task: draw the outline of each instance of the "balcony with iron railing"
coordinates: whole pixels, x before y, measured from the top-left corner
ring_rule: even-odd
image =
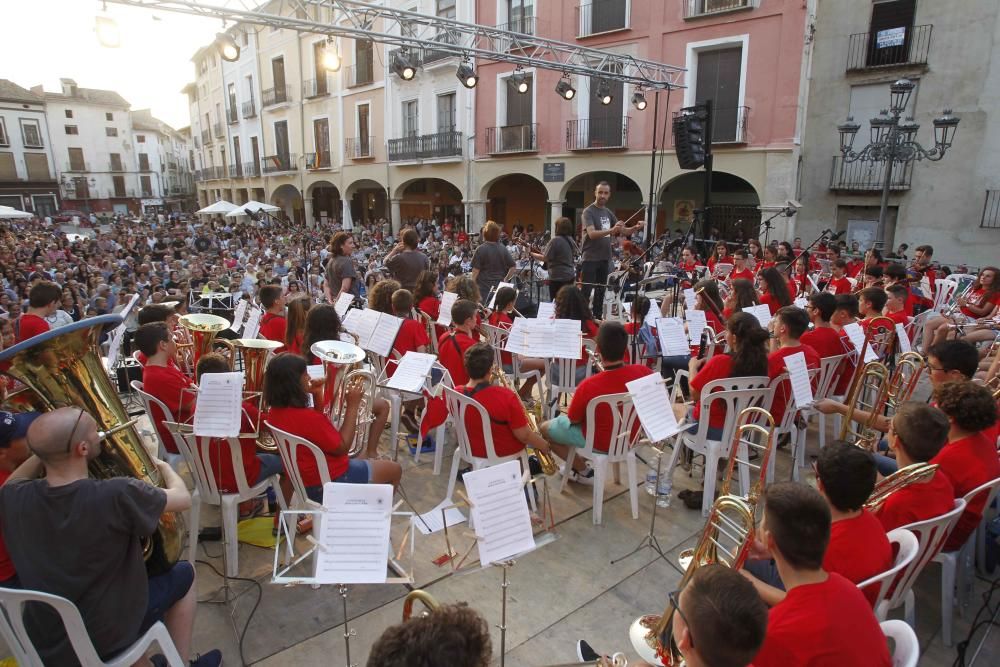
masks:
[[[154,197],[152,189],[144,189],[140,191],[141,193],[141,197],[148,198]]]
[[[506,126],[490,127],[486,128],[487,153],[493,155],[516,153],[534,152],[538,151],[537,142],[537,124],[523,124]]]
[[[720,108],[713,107],[712,130],[712,145],[737,144],[748,144],[750,140],[748,129],[748,124],[751,108],[744,106]],[[679,116],[681,112],[673,112],[673,118]],[[673,146],[673,134],[670,132],[670,141]]]
[[[422,47],[412,47],[404,49],[394,49],[388,53],[388,63],[393,63],[397,54],[403,54],[410,63],[415,67],[427,67],[448,59],[458,57],[458,53],[448,48]],[[451,44],[453,39],[445,35],[435,41]]]
[[[629,117],[624,116],[619,118],[578,119],[567,121],[566,148],[571,151],[582,150],[618,150],[627,148]]]
[[[200,133],[201,138],[203,143],[206,147],[211,141],[211,137],[209,129],[204,129]]]
[[[237,162],[236,163],[228,165],[228,173],[230,178],[243,178],[243,163]]]
[[[214,167],[210,167],[203,169],[203,180],[217,180],[226,178],[227,174],[226,170],[220,166],[216,166]]]
[[[318,170],[329,169],[331,166],[331,154],[329,150],[324,152],[312,153],[306,153],[306,168],[309,170]]]
[[[243,174],[247,177],[253,177],[260,176],[261,172],[259,163],[255,161],[251,161],[243,163]]]
[[[257,114],[256,106],[254,101],[252,100],[242,103],[242,118],[247,119],[255,117]]]
[[[755,8],[760,0],[683,0],[684,8],[684,19],[693,19],[736,11],[751,9]]]
[[[125,188],[121,189],[115,188],[115,189],[107,193],[108,198],[135,198],[139,196],[138,190]],[[91,197],[97,198],[95,192]]]
[[[286,154],[284,155],[279,155],[265,156],[262,160],[262,169],[263,173],[268,174],[292,171],[297,170],[297,156],[293,154]]]
[[[1000,229],[1000,190],[987,190],[981,221],[980,227],[990,229]]]
[[[330,79],[330,74],[320,77],[303,81],[302,88],[302,94],[305,99],[312,99],[323,96],[329,95],[331,90]]]
[[[345,75],[346,86],[349,88],[372,84],[374,80],[374,68],[372,62],[360,62],[346,68]]]
[[[538,34],[537,30],[538,26],[537,21],[539,20],[534,16],[522,16],[514,19],[505,23],[496,25],[496,29],[530,36]]]
[[[64,172],[89,172],[90,170],[88,162],[84,161],[72,161],[65,163]]]
[[[830,189],[839,191],[862,192],[879,192],[883,190],[886,173],[886,162],[867,160],[858,160],[854,162],[845,162],[841,156],[833,156]],[[893,164],[890,185],[890,191],[905,191],[910,189],[912,180],[913,162]]]
[[[591,2],[583,3],[576,7],[577,38],[582,38],[594,35],[628,29],[630,28],[629,5],[628,0],[592,0]]]
[[[226,119],[229,124],[235,124],[239,121],[239,116],[236,108],[233,106],[227,108],[225,113]]]
[[[286,85],[265,89],[262,93],[262,108],[290,102],[292,98],[290,85]]]
[[[847,65],[845,69],[849,72],[858,72],[881,68],[927,66],[933,25],[922,25],[921,26],[901,27],[872,32],[853,34],[849,36]]]
[[[462,133],[457,131],[447,131],[434,134],[418,135],[396,139],[389,139],[388,144],[389,161],[409,161],[427,159],[453,157],[462,155]]]
[[[375,156],[375,136],[349,138],[345,139],[345,153],[347,158],[352,160],[369,159]]]
[[[214,137],[221,138],[225,136],[225,132],[223,122],[213,124]]]

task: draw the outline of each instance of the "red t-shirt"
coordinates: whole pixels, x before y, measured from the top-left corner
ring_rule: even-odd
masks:
[[[812,330],[808,331],[801,336],[800,341],[801,343],[814,349],[821,359],[841,355],[845,353],[841,337],[837,331],[831,327],[816,327]]]
[[[945,474],[938,470],[929,481],[904,487],[890,494],[876,515],[886,532],[910,524],[938,517],[953,509],[956,495],[951,482]]]
[[[144,391],[161,401],[171,413],[176,423],[188,423],[193,415],[196,401],[196,393],[192,391],[181,392],[183,389],[195,386],[194,382],[175,367],[146,364],[143,370],[143,385]],[[167,451],[173,454],[178,453],[173,437],[164,425],[165,416],[155,403],[151,408],[150,418],[155,425]]]
[[[850,384],[853,375],[856,369],[856,362],[849,353],[842,361],[840,367],[840,373],[838,381],[834,391],[835,395],[842,396],[846,394]],[[838,332],[842,340],[842,346],[845,351],[854,351],[854,347],[845,331],[842,330]]]
[[[820,365],[820,356],[811,346],[801,344],[793,347],[783,347],[770,354],[768,358],[768,377],[772,380],[786,371],[784,358],[799,352],[803,352],[807,369],[818,369]],[[791,397],[791,384],[788,379],[779,384],[775,391],[772,403],[771,410],[775,425],[780,424],[785,413],[787,403]]]
[[[16,575],[15,568],[10,558],[9,554],[2,536],[2,532],[0,532],[0,582],[6,581]],[[0,485],[6,482],[11,475],[11,471],[0,470]]]
[[[730,280],[743,279],[753,281],[754,277],[754,273],[750,269],[744,268],[743,270],[739,270],[734,267],[734,268],[730,273],[728,277]]]
[[[140,351],[136,351],[134,357],[141,367],[145,367],[147,363],[147,357]],[[170,367],[179,369],[176,362],[174,358],[169,358],[167,361],[167,365]]]
[[[689,385],[692,390],[701,392],[704,386],[713,380],[722,379],[730,377],[732,366],[732,358],[727,354],[714,354],[689,381]],[[725,402],[717,401],[710,405],[709,426],[716,428],[723,428],[725,424],[726,414]],[[700,420],[701,416],[700,410],[701,406],[701,399],[693,405],[693,418],[696,422]]]
[[[440,308],[440,300],[434,296],[426,296],[417,305],[418,310],[427,315],[434,321],[438,319]]]
[[[601,396],[626,392],[626,383],[653,373],[647,366],[627,364],[621,367],[606,370],[583,380],[574,393],[567,412],[568,419],[573,423],[580,423],[585,437],[587,433],[586,416],[588,403]],[[608,452],[612,434],[612,415],[608,406],[602,406],[595,412],[595,424],[594,451]],[[632,432],[634,438],[640,424],[637,419]]]
[[[896,312],[886,312],[884,316],[892,320],[894,324],[901,324],[905,327],[909,323],[909,318],[905,311],[905,307],[904,309]]]
[[[238,488],[235,477],[228,440],[221,438],[211,438],[208,444],[209,450],[209,458],[220,489],[225,492],[237,492]],[[257,451],[256,441],[251,438],[241,438],[239,442],[242,456],[244,473],[248,485],[254,485],[260,472],[261,464],[256,455]],[[250,402],[243,402],[241,433],[252,433],[259,423],[259,412],[256,405]]]
[[[841,278],[831,278],[824,290],[835,295],[851,293],[852,289],[849,279],[846,276]]]
[[[20,316],[16,323],[15,330],[15,344],[49,331],[51,327],[45,319],[30,313],[25,313]]]
[[[886,640],[867,600],[855,585],[839,574],[829,573],[825,582],[794,587],[787,594],[784,600],[770,610],[764,644],[753,660],[754,667],[790,667],[794,666],[827,667],[865,666],[870,667],[890,667],[891,661]]]
[[[393,344],[393,351],[397,353],[401,358],[406,352],[417,351],[419,347],[426,347],[430,344],[425,327],[421,322],[411,319],[404,319]]]
[[[345,454],[333,454],[343,444],[340,434],[325,415],[310,408],[290,408],[271,408],[267,414],[266,420],[275,427],[309,441],[321,449],[324,455],[331,480],[335,480],[347,472],[349,457]],[[297,449],[296,463],[303,482],[307,487],[320,486],[322,482],[313,453],[301,447]]]
[[[823,559],[823,570],[839,574],[855,584],[862,582],[889,569],[893,562],[892,547],[879,520],[870,512],[864,510],[856,517],[832,522],[829,543]],[[869,586],[863,593],[873,607],[878,593],[878,586]]]
[[[515,454],[524,449],[525,445],[514,435],[513,430],[528,425],[525,409],[516,393],[504,387],[490,385],[478,391],[468,387],[460,387],[461,392],[472,397],[475,401],[483,405],[490,417],[490,428],[495,452],[497,456],[507,456]],[[486,457],[486,449],[482,436],[482,426],[478,412],[467,410],[465,418],[465,428],[470,437],[472,455],[479,457]]]
[[[850,260],[847,265],[847,274],[853,278],[857,278],[863,271],[865,265],[863,261],[857,260]]]
[[[284,343],[286,331],[286,318],[280,315],[269,313],[265,313],[262,318],[259,330],[259,335],[266,339],[279,342]],[[284,352],[286,348],[279,348],[275,350],[275,354]]]
[[[782,307],[775,297],[769,292],[765,292],[760,297],[760,303],[768,306],[771,315],[774,316],[778,309]]]
[[[987,301],[985,298],[985,290],[981,288],[970,292],[965,296],[967,303],[980,307],[988,303],[995,305],[1000,303],[1000,292],[995,292]],[[975,314],[971,309],[966,306],[961,306],[961,312],[970,317],[980,317],[980,315]]]
[[[945,473],[953,485],[955,498],[960,498],[979,486],[1000,476],[1000,466],[996,446],[995,429],[991,428],[972,436],[947,443],[938,454],[930,462],[939,465],[939,470]],[[950,551],[960,548],[975,529],[982,517],[985,501],[985,493],[969,503],[945,543],[944,550]]]
[[[438,344],[439,350],[439,362],[449,371],[453,384],[457,387],[467,384],[469,380],[464,364],[464,352],[478,341],[462,332],[457,331],[453,333],[448,333],[440,337]]]

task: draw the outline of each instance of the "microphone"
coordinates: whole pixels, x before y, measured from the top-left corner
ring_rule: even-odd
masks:
[[[829,238],[830,241],[836,241],[846,234],[846,230],[840,231],[841,232],[832,233],[832,229],[827,232],[831,234]]]

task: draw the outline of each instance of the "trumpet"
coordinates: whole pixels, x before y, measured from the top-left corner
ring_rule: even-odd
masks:
[[[537,459],[544,474],[548,476],[554,475],[558,473],[559,468],[551,454],[535,448],[530,448]],[[494,376],[499,385],[515,392],[513,385],[501,366],[496,366],[494,370]],[[535,417],[522,403],[521,405],[527,420],[529,429],[538,435],[539,431]]]
[[[928,482],[937,471],[938,465],[927,463],[916,463],[901,468],[876,484],[869,499],[865,503],[864,508],[871,512],[878,512],[891,494],[909,485]]]

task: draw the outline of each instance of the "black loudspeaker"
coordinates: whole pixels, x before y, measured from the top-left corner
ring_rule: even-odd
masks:
[[[527,318],[534,318],[537,314],[538,305],[533,302],[530,294],[525,291],[520,292],[515,302],[515,309]]]
[[[116,373],[116,377],[119,393],[126,393],[131,390],[130,383],[134,380],[142,381],[143,377],[143,370],[139,363],[133,359],[130,358],[125,361],[123,365],[117,368]]]
[[[705,163],[705,129],[704,122],[697,113],[683,113],[673,119],[673,130],[676,153],[679,166],[683,169],[697,169]]]

